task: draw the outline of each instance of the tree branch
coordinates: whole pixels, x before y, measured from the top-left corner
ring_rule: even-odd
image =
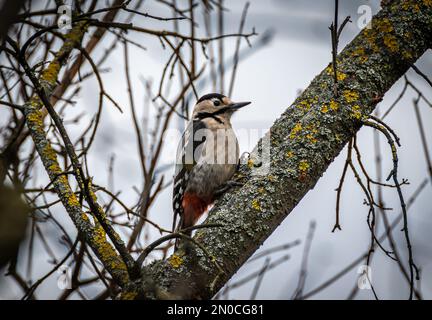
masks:
[[[198,230],[193,239],[206,248],[224,270],[222,275],[213,262],[198,249],[192,246],[183,246],[169,259],[156,261],[142,269],[143,280],[135,285],[140,294],[134,297],[151,298],[212,298],[220,289],[295,207],[308,191],[312,189],[334,159],[360,128],[362,117],[370,114],[386,92],[430,46],[432,31],[432,6],[429,2],[407,1],[399,0],[385,6],[372,20],[372,29],[365,29],[338,55],[339,97],[333,97],[333,72],[330,65],[314,79],[310,85],[282,115],[274,124],[268,134],[260,141],[251,154],[248,164],[237,173],[237,178],[245,182],[242,187],[233,189],[222,197],[210,212],[206,223],[220,223],[223,227]],[[267,147],[268,140],[272,155],[267,159],[261,159],[260,152]],[[269,170],[265,172],[266,164]]]
[[[78,230],[84,237],[98,257],[119,285],[124,285],[128,282],[129,278],[125,264],[106,238],[106,232],[102,226],[96,224],[92,225],[87,215],[82,212],[80,202],[75,194],[72,190],[67,178],[65,175],[61,175],[62,171],[55,153],[44,129],[42,107],[44,103],[49,106],[48,98],[56,85],[56,83],[61,67],[65,64],[73,49],[79,47],[83,36],[87,29],[86,22],[76,25],[66,37],[66,40],[54,58],[42,73],[39,80],[40,84],[43,88],[38,91],[39,95],[35,94],[24,106],[24,112],[28,129],[36,147],[36,149],[60,199]],[[45,98],[42,102],[41,95]],[[87,187],[86,182],[83,187]],[[32,72],[30,69],[25,71]],[[21,59],[25,59],[22,55]]]

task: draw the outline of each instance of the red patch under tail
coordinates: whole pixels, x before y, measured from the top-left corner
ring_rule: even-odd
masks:
[[[195,194],[191,193],[185,193],[182,202],[183,211],[184,216],[183,219],[182,228],[186,228],[194,225],[196,222],[206,210],[211,203],[210,199],[204,199]]]

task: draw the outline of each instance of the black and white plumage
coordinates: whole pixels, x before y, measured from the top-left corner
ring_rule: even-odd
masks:
[[[193,159],[194,154],[200,154],[205,139],[198,141],[194,141],[195,132],[206,128],[205,122],[199,119],[190,121],[183,134],[177,150],[174,178],[173,199],[173,210],[174,212],[173,229],[175,229],[177,218],[177,216],[183,217],[183,209],[182,204],[184,193],[185,193],[191,172],[198,159]],[[183,223],[180,219],[180,225]]]
[[[174,213],[173,230],[183,229],[193,226],[201,215],[214,200],[215,193],[229,180],[236,170],[239,154],[238,142],[231,125],[230,118],[235,111],[250,103],[233,103],[228,97],[216,93],[206,95],[200,98],[194,108],[192,119],[188,124],[184,132],[177,151],[174,179],[173,198],[173,209]],[[176,227],[178,215],[180,220]]]

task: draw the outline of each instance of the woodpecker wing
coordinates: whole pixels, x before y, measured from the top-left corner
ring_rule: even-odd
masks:
[[[182,217],[183,213],[183,209],[182,204],[184,193],[186,189],[190,174],[193,168],[199,160],[202,155],[202,149],[205,143],[205,138],[199,139],[196,134],[200,130],[208,128],[202,120],[193,120],[190,121],[183,134],[177,150],[174,179],[173,202],[174,219],[173,220],[173,231],[175,231],[177,223],[177,218],[178,216]]]

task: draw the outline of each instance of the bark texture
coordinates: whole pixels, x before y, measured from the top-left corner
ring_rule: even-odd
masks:
[[[94,223],[91,222],[89,217],[82,209],[79,199],[73,191],[67,176],[63,172],[60,166],[57,155],[54,150],[51,143],[48,139],[44,124],[43,102],[37,93],[24,105],[24,113],[27,126],[41,160],[58,196],[76,227],[78,231],[84,238],[116,282],[121,286],[126,285],[129,281],[129,277],[126,266],[106,236],[106,232],[97,221],[97,219],[93,216]],[[69,33],[65,35],[66,39],[62,46],[53,59],[40,75],[39,81],[46,96],[49,97],[56,86],[61,68],[65,65],[73,49],[78,48],[87,29],[87,24],[79,21]]]
[[[432,0],[408,1],[399,0],[385,6],[372,20],[372,28],[363,30],[338,56],[338,97],[334,95],[332,65],[327,66],[273,125],[268,136],[271,148],[271,157],[269,170],[265,175],[255,174],[265,164],[259,156],[264,140],[260,141],[252,153],[249,162],[238,172],[238,178],[244,180],[244,185],[228,192],[216,204],[205,223],[222,224],[222,227],[199,229],[194,238],[206,251],[193,244],[184,245],[168,259],[154,262],[142,268],[143,278],[123,293],[123,297],[201,299],[211,298],[232,276],[295,207],[308,191],[312,189],[331,163],[361,126],[361,119],[371,113],[387,91],[432,44]]]

